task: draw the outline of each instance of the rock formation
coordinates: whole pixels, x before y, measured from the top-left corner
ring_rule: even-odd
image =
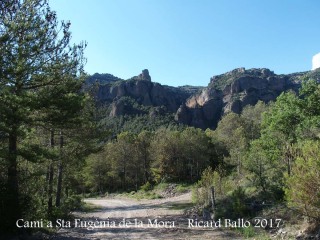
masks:
[[[207,128],[215,128],[221,116],[231,111],[239,114],[246,105],[254,105],[260,100],[267,103],[267,102],[275,100],[281,93],[290,89],[295,90],[299,87],[299,83],[295,82],[289,75],[278,75],[266,68],[258,69],[251,69],[239,68],[232,71],[211,78],[208,87],[204,89],[199,93],[192,96],[183,104],[181,105],[176,114],[175,118],[178,122],[204,129]]]
[[[158,83],[151,82],[151,78],[147,69],[144,69],[141,74],[128,80],[124,80],[113,82],[106,84],[100,84],[94,91],[94,95],[98,102],[103,103],[110,103],[111,109],[109,115],[113,117],[126,114],[137,114],[141,113],[133,105],[156,107],[164,106],[167,112],[175,113],[181,104],[189,97],[199,89],[195,87],[187,87],[187,86],[179,88],[165,86]]]
[[[131,79],[136,80],[140,80],[147,81],[151,82],[151,75],[150,77],[148,69],[146,69],[142,70],[142,73],[137,76],[131,78]]]
[[[260,100],[264,102],[274,101],[281,93],[289,90],[298,91],[301,81],[304,77],[316,79],[320,80],[320,68],[313,71],[283,75],[278,75],[266,68],[254,69],[238,68],[224,74],[213,76],[206,88],[189,86],[175,87],[166,86],[151,81],[148,69],[143,70],[141,74],[128,80],[122,80],[110,74],[94,74],[86,81],[85,90],[90,91],[95,98],[98,104],[107,105],[108,111],[106,115],[113,117],[124,115],[147,114],[152,118],[164,114],[170,113],[175,113],[175,120],[180,123],[204,129],[209,128],[215,128],[222,116],[231,111],[239,114],[245,106],[255,104]]]
[[[151,75],[150,77],[148,69],[144,69],[140,75],[138,76],[142,79],[140,80],[151,81]]]

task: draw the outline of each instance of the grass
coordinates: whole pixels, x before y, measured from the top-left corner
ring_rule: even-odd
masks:
[[[80,210],[82,212],[86,212],[84,213],[91,212],[92,212],[102,209],[102,207],[91,203],[83,202],[82,206]]]
[[[273,239],[270,234],[269,234],[263,230],[258,228],[254,228],[253,226],[248,226],[250,227],[239,227],[234,229],[234,231],[238,232],[244,239],[261,240],[269,240]]]
[[[168,208],[174,210],[184,210],[192,207],[195,205],[192,203],[174,203],[170,205],[169,204]]]
[[[120,194],[120,196],[132,198],[140,200],[141,199],[158,199],[163,198],[163,193],[169,188],[170,184],[171,183],[167,183],[163,182],[164,183],[159,183],[158,185],[152,186],[147,186],[145,185],[139,190],[137,192],[133,191],[129,193],[124,193]],[[191,191],[192,186],[193,185],[181,183],[183,184],[174,184],[175,186],[172,192],[176,194],[182,194]]]
[[[176,192],[181,194],[183,193],[187,193],[185,192],[191,191],[193,185],[187,184],[179,184],[178,186],[177,184],[176,191]]]
[[[255,230],[252,226],[248,226],[250,227],[242,227],[236,228],[236,232],[237,231],[246,238],[251,238],[255,236],[256,235]]]
[[[154,187],[155,190],[164,191],[169,185],[169,183],[161,182],[163,183],[160,183]]]
[[[156,192],[152,190],[148,191],[140,190],[136,192],[133,191],[129,193],[124,193],[120,194],[120,196],[132,198],[140,200],[141,199],[159,199],[163,197],[161,195],[156,193]]]
[[[162,198],[162,196],[153,191],[140,191],[142,190],[138,191],[135,195],[136,198],[139,199],[158,199]]]

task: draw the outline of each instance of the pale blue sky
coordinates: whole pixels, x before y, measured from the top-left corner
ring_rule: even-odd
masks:
[[[162,0],[49,0],[51,8],[56,11],[59,19],[71,21],[72,41],[77,43],[83,40],[88,41],[88,46],[84,53],[88,60],[85,70],[90,74],[97,73],[110,73],[121,78],[127,79],[138,74],[145,68],[149,69],[153,81],[173,86],[188,85],[207,85],[211,76],[223,73],[239,67],[252,68],[264,67],[269,68],[279,74],[305,71],[311,69],[312,56],[320,51],[320,0]]]

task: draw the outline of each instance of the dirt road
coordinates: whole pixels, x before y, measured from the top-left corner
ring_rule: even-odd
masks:
[[[183,210],[190,202],[190,193],[178,196],[164,199],[148,200],[138,200],[118,198],[116,199],[109,198],[103,199],[86,199],[87,202],[101,207],[99,209],[88,213],[75,213],[76,219],[71,222],[72,226],[61,228],[53,239],[57,240],[90,239],[187,239],[241,239],[235,233],[222,228],[210,227],[196,227],[194,223],[190,228],[189,221],[200,221],[202,217],[194,216],[184,216]]]

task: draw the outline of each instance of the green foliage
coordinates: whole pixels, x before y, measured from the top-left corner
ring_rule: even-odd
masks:
[[[298,211],[312,219],[319,221],[320,219],[320,141],[306,141],[299,144],[301,147],[301,151],[299,155],[295,160],[295,162],[292,168],[292,175],[286,175],[286,188],[285,186],[286,197],[289,205],[296,208]]]
[[[139,188],[144,191],[148,191],[152,190],[153,187],[152,186],[149,181],[147,182]]]
[[[218,171],[214,171],[210,166],[204,170],[201,178],[193,188],[192,191],[192,201],[196,204],[201,207],[211,207],[212,201],[212,190],[214,194],[215,201],[219,201],[226,198],[229,194],[231,192],[235,189],[235,183],[230,177],[222,176]]]
[[[318,102],[320,93],[319,88],[319,83],[310,80],[304,82],[300,91],[299,96],[292,92],[283,93],[278,97],[276,102],[270,106],[263,116],[261,123],[261,137],[257,140],[251,142],[249,151],[246,156],[245,167],[248,172],[248,177],[252,185],[256,187],[262,199],[280,200],[283,199],[284,173],[291,177],[294,163],[299,155],[299,150],[295,144],[302,139],[307,139],[314,140],[319,138],[319,116],[318,105],[313,105]]]
[[[248,145],[249,137],[248,139],[245,126],[245,122],[240,115],[233,113],[229,113],[221,119],[216,130],[214,135],[215,135],[218,141],[222,141],[225,145],[229,153],[229,157],[224,159],[228,164],[232,165],[237,168],[238,174],[241,174],[243,162],[243,156],[246,149]]]
[[[320,97],[320,84],[312,80],[306,80],[302,85],[302,87],[299,92],[299,96],[292,92],[284,93],[279,96],[276,102],[267,113],[262,124],[263,128],[262,133],[264,135],[268,135],[268,132],[277,132],[283,135],[284,139],[289,143],[295,143],[299,139],[307,138],[308,139],[315,139],[319,138],[320,127],[319,123],[320,117],[320,111],[319,107]]]
[[[281,181],[284,169],[281,166],[279,162],[270,160],[264,150],[262,141],[259,139],[251,142],[249,151],[244,162],[244,167],[248,172],[247,177],[250,181],[251,184],[257,188],[257,193],[261,194],[262,200],[267,198],[272,199],[278,199],[282,197],[277,194],[282,192],[283,181]]]
[[[283,93],[278,97],[276,102],[268,112],[267,112],[263,122],[263,133],[272,132],[277,132],[283,134],[289,142],[295,142],[297,138],[296,130],[302,119],[301,111],[300,107],[301,100],[297,97],[295,93],[291,92]]]
[[[87,77],[86,82],[87,86],[88,85],[96,83],[102,85],[110,84],[119,81],[123,81],[123,79],[121,79],[112,75],[113,74],[102,74],[96,73],[92,75]]]
[[[187,184],[180,184],[176,186],[176,192],[179,194],[185,193],[189,191],[190,190],[190,186]]]
[[[15,0],[0,3],[0,86],[0,106],[0,157],[2,165],[0,176],[5,184],[0,184],[2,192],[0,199],[1,230],[8,231],[16,229],[15,224],[16,219],[22,218],[33,219],[45,219],[64,212],[63,208],[69,209],[75,202],[70,202],[67,207],[63,203],[69,197],[62,190],[70,191],[76,181],[75,173],[82,165],[82,160],[91,150],[95,144],[91,139],[95,133],[95,124],[90,122],[92,114],[88,111],[89,99],[81,90],[84,78],[83,68],[85,61],[83,54],[86,44],[70,45],[70,22],[59,22],[55,12],[51,11],[47,0]],[[56,208],[52,205],[55,196]]]
[[[148,182],[151,184],[169,181],[187,182],[193,183],[199,179],[203,170],[210,164],[216,168],[220,163],[214,159],[210,160],[213,156],[217,156],[222,153],[215,151],[217,147],[202,130],[193,128],[187,128],[181,131],[166,129],[160,129],[155,132],[143,131],[137,135],[129,132],[123,132],[117,135],[116,139],[107,143],[102,152],[93,155],[88,158],[86,164],[83,174],[86,180],[86,189],[93,191],[113,191],[117,189],[130,190],[137,190]]]
[[[255,106],[248,105],[244,108],[241,114],[241,117],[244,121],[244,127],[246,132],[246,136],[251,140],[256,139],[260,137],[261,125],[261,123],[263,119],[263,115],[268,109],[270,107],[261,101],[258,101]]]
[[[63,206],[64,211],[67,212],[78,210],[80,210],[81,209],[83,204],[81,198],[81,196],[77,195],[73,195],[69,197],[67,197],[62,206]]]
[[[205,208],[212,207],[211,204],[212,190],[214,190],[215,200],[215,204],[214,213],[216,219],[221,218],[227,218],[227,217],[231,218],[235,215],[230,214],[236,210],[233,208],[234,200],[230,198],[230,192],[232,193],[235,187],[235,183],[228,178],[224,177],[224,178],[220,176],[218,172],[213,171],[209,166],[203,173],[201,179],[195,186],[192,191],[192,201],[201,208]]]
[[[91,212],[95,211],[100,210],[104,207],[100,206],[98,206],[94,204],[87,202],[83,202],[83,203],[80,210],[83,212]]]
[[[154,154],[154,161],[152,167],[159,169],[160,179],[167,181],[188,181],[193,182],[199,178],[203,169],[208,165],[209,140],[201,129],[187,128],[182,131],[170,131],[165,129],[161,129],[156,132],[154,139],[151,145],[152,151]]]
[[[238,72],[236,68],[234,71],[230,72],[232,74],[225,74],[219,75],[214,77],[214,80],[211,80],[209,87],[212,87],[217,90],[223,90],[226,86],[231,85],[234,81],[234,80],[238,78],[242,75],[243,75],[239,70]]]
[[[165,182],[162,182],[158,184],[153,188],[157,190],[164,191],[169,185],[169,183]]]
[[[137,191],[133,191],[129,193],[123,193],[120,195],[125,196],[130,198],[139,199],[137,200],[144,199],[159,199],[163,197],[154,189],[150,189],[152,188],[148,189],[150,190],[142,189],[143,187],[139,190]]]
[[[210,205],[211,189],[215,184],[215,174],[210,166],[203,171],[201,178],[193,189],[192,194],[192,199],[194,203],[203,207],[207,207]]]
[[[177,124],[174,120],[174,114],[169,113],[161,114],[152,114],[156,109],[152,109],[145,110],[139,114],[135,115],[122,115],[118,117],[104,117],[101,121],[101,126],[105,129],[111,129],[115,135],[120,133],[126,131],[132,132],[137,134],[143,131],[155,131],[161,128],[168,128],[174,130],[174,129],[178,130],[182,130],[185,126]]]
[[[108,176],[107,172],[110,171],[111,167],[106,160],[104,155],[103,152],[98,152],[100,153],[90,155],[86,160],[86,164],[83,170],[83,173],[81,174],[85,180],[84,184],[86,188],[90,190],[90,192],[101,193],[99,194],[103,193],[108,189],[105,189],[105,187],[111,179],[110,174]],[[105,147],[108,148],[108,146]]]
[[[238,187],[232,194],[230,198],[231,203],[231,207],[230,212],[233,219],[239,218],[245,216],[247,216],[249,212],[249,210],[246,204],[246,200],[247,198],[245,192],[245,191],[242,187]]]
[[[235,219],[242,218],[250,216],[251,212],[247,204],[247,203],[249,199],[245,192],[244,188],[240,186],[239,186],[233,190],[230,195],[228,195],[222,198],[217,201],[217,207],[215,211],[215,216],[217,219],[220,218],[226,218]]]
[[[255,237],[255,239],[259,239],[261,238],[256,238],[256,234],[255,229],[251,224],[249,227],[241,227],[236,229],[247,239],[250,238]],[[265,238],[268,239],[270,238]]]

